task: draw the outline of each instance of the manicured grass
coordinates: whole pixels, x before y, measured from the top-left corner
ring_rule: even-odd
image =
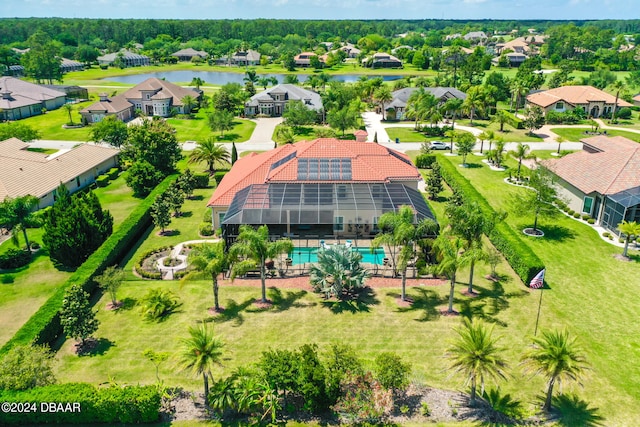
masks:
[[[118,178],[110,182],[108,186],[100,188],[96,188],[94,192],[98,197],[104,210],[108,209],[114,219],[114,228],[126,218],[142,201],[142,199],[133,197],[133,192],[126,184],[123,172],[118,177]]]
[[[545,263],[547,270],[546,280],[550,289],[544,291],[540,328],[567,328],[580,342],[592,367],[582,389],[576,393],[592,405],[599,408],[606,419],[605,425],[638,425],[640,421],[640,408],[637,404],[640,396],[635,379],[640,376],[640,365],[627,361],[640,359],[640,346],[635,345],[632,338],[640,334],[640,326],[632,320],[640,308],[640,301],[628,297],[636,292],[640,256],[636,251],[631,262],[622,262],[612,256],[621,253],[622,249],[604,242],[593,228],[562,215],[554,220],[541,219],[539,226],[548,234],[542,239],[529,238],[525,240]],[[488,200],[496,208],[511,211],[506,220],[517,232],[533,223],[533,216],[522,217],[512,213],[509,203],[509,195],[527,191],[504,183],[502,179],[508,172],[501,173],[492,171],[478,159],[469,156],[469,160],[473,167],[460,170]],[[508,159],[506,163],[512,168],[516,166],[515,161]],[[535,321],[535,316],[529,319],[531,326]],[[451,161],[460,161],[454,157]]]
[[[166,121],[176,129],[176,136],[179,142],[190,141],[203,141],[212,136],[218,141],[225,142],[243,142],[248,140],[251,136],[256,125],[253,121],[245,119],[235,118],[233,123],[234,127],[230,131],[226,131],[222,136],[219,132],[211,132],[206,115],[211,111],[203,109],[194,115],[194,119],[186,119],[170,118]]]
[[[60,108],[55,110],[49,111],[45,114],[32,117],[21,120],[21,123],[28,125],[41,133],[41,139],[80,141],[85,141],[89,140],[89,136],[90,128],[86,126],[81,128],[73,129],[65,129],[61,127],[69,121],[68,113],[64,109]],[[75,123],[81,123],[81,115],[77,112],[92,102],[82,102],[84,103],[74,104],[74,112],[71,113]]]
[[[41,153],[49,155],[53,154],[59,151],[60,150],[55,149],[43,148],[27,148],[27,151],[29,151]]]
[[[332,130],[335,134],[335,138],[343,140],[355,140],[354,132],[359,129],[346,129],[344,135],[343,135],[341,131],[336,129],[331,129],[329,126],[315,125],[313,126],[300,126],[294,129],[294,142],[305,141],[309,141],[317,139],[316,130],[322,129],[327,130],[327,129]],[[274,131],[272,138],[276,142],[280,143],[280,139],[276,137],[278,131],[278,127],[284,125],[278,125]]]
[[[573,142],[577,142],[582,139],[590,137],[594,135],[586,135],[584,130],[590,131],[592,127],[577,127],[575,128],[551,128],[551,132],[552,131],[562,137],[569,141]],[[640,142],[640,133],[628,132],[626,131],[612,130],[606,129],[607,136],[622,136],[637,142]]]
[[[400,143],[407,142],[421,142],[439,140],[447,140],[447,137],[428,137],[423,133],[416,131],[412,128],[400,127],[391,127],[385,129],[391,141],[396,141],[394,140],[399,139]]]
[[[480,120],[474,119],[472,126],[482,131],[490,130],[494,131],[496,137],[502,137],[505,142],[543,142],[541,137],[529,135],[529,131],[525,129],[516,129],[506,124],[503,126],[503,132],[500,132],[500,125],[497,123],[484,120]],[[464,119],[462,120],[457,120],[456,123],[463,126],[471,126],[470,120]]]

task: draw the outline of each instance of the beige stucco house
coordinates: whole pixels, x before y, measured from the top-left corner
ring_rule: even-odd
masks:
[[[597,118],[603,115],[610,115],[614,109],[615,101],[615,96],[591,86],[581,86],[564,86],[553,89],[538,92],[528,95],[526,99],[528,104],[540,106],[544,110],[545,114],[550,111],[560,112],[570,111],[579,107],[583,108],[587,115],[592,117]],[[618,97],[617,108],[632,107],[629,103]]]
[[[66,101],[66,96],[65,92],[53,89],[21,80],[14,77],[6,76],[0,78],[0,117],[4,120],[16,120],[42,114],[47,110],[53,110],[61,107]]]

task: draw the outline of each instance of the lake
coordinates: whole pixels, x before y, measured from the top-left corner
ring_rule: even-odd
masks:
[[[201,78],[206,84],[223,85],[229,83],[237,83],[244,84],[243,78],[246,76],[240,73],[209,71],[186,71],[173,71],[146,73],[142,74],[104,78],[103,80],[132,84],[138,84],[151,77],[154,77],[172,82],[189,82],[195,77]],[[332,80],[344,82],[355,82],[362,76],[358,74],[344,74],[331,76]],[[369,75],[370,78],[378,77],[382,77],[384,81],[394,81],[402,78],[402,76],[394,75],[379,76]],[[265,74],[269,77],[275,77],[281,84],[284,80],[286,74]],[[300,82],[303,82],[310,76],[306,74],[298,74],[297,76]],[[266,76],[261,74],[259,77]]]

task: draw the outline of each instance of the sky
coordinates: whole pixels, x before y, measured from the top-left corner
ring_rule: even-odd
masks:
[[[640,0],[1,0],[0,5],[0,17],[66,17],[89,18],[157,18],[192,19],[243,19],[266,18],[297,19],[543,19],[566,20],[599,19],[640,19]]]

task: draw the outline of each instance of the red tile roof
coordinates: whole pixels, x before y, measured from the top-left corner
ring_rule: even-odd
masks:
[[[590,151],[585,150],[567,155],[559,159],[549,160],[543,163],[557,175],[586,194],[594,192],[605,195],[609,195],[640,186],[640,144],[620,136],[612,137],[598,136],[581,140]]]
[[[334,180],[324,180],[302,181],[298,180],[298,159],[310,158],[325,159],[346,158],[351,159],[352,178],[342,182],[369,182],[416,181],[420,180],[420,173],[405,154],[384,147],[380,144],[340,140],[333,138],[322,138],[311,141],[306,141],[284,145],[268,152],[250,155],[239,159],[230,172],[225,175],[208,202],[208,206],[228,206],[238,191],[252,184],[304,182],[341,182]],[[272,169],[272,165],[295,152],[291,159]]]
[[[545,108],[559,101],[563,101],[573,105],[579,105],[588,104],[591,102],[603,102],[606,104],[615,104],[615,96],[591,86],[577,86],[564,86],[548,90],[535,93],[527,96],[527,101]],[[632,105],[620,98],[618,100],[618,107],[629,107]]]

